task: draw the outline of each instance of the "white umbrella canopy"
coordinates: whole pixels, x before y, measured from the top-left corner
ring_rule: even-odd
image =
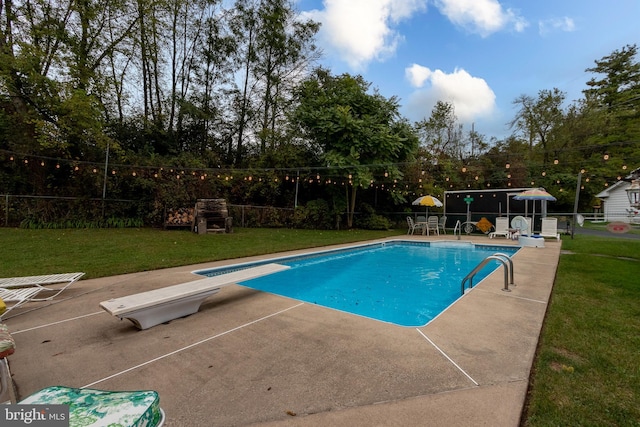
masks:
[[[532,229],[535,218],[535,200],[556,201],[557,199],[543,188],[536,188],[532,189],[526,190],[512,197],[516,200],[533,200],[532,223]],[[533,233],[533,230],[530,231]]]
[[[443,204],[440,200],[433,196],[429,195],[425,195],[418,198],[412,202],[412,205],[425,206],[426,208],[426,214],[428,218],[428,208],[431,207],[441,207],[444,205]]]

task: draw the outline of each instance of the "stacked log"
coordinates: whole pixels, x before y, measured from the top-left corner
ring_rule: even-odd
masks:
[[[172,226],[191,227],[194,221],[194,208],[179,208],[177,209],[172,209],[168,210],[165,225],[168,226]]]

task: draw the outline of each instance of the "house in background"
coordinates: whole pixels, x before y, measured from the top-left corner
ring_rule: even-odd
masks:
[[[610,186],[605,190],[597,194],[596,197],[601,200],[603,205],[602,210],[604,221],[609,222],[618,221],[630,223],[636,223],[640,222],[640,211],[636,208],[631,207],[630,201],[626,190],[631,187],[631,181],[633,177],[640,173],[640,168],[635,170],[623,180],[621,180]]]

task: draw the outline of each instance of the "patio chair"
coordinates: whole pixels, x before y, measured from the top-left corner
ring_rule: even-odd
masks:
[[[425,228],[426,223],[421,223],[414,222],[413,218],[407,215],[408,230],[407,234],[413,235],[416,230],[418,230],[421,232],[423,232]]]
[[[69,413],[69,425],[96,426],[123,426],[136,427],[140,426],[159,427],[164,424],[165,415],[160,407],[159,396],[157,392],[152,390],[132,391],[110,391],[82,388],[74,388],[62,386],[51,386],[38,391],[19,402],[17,404],[58,405],[68,405]]]
[[[441,230],[443,234],[446,234],[446,229],[445,229],[447,217],[443,215],[443,216],[440,217],[438,225],[439,230]]]
[[[435,234],[439,235],[439,221],[437,216],[429,216],[427,219],[427,234],[431,233],[432,232]]]
[[[559,242],[560,238],[560,235],[557,230],[557,218],[543,218],[541,222],[542,223],[541,228],[540,236],[543,237],[556,238]]]
[[[493,232],[489,233],[489,238],[493,238],[497,236],[503,236],[506,238],[510,238],[509,223],[508,218],[504,217],[497,217],[496,220],[495,228]]]

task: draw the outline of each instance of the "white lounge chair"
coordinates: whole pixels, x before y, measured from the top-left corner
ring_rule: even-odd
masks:
[[[204,300],[210,296],[220,291],[221,287],[289,269],[289,266],[271,263],[254,267],[237,270],[232,272],[140,293],[101,302],[100,307],[111,314],[122,319],[129,319],[138,329],[146,329],[164,322],[196,313]]]
[[[28,302],[52,300],[71,285],[81,278],[86,273],[80,272],[68,273],[33,276],[25,276],[9,278],[0,278],[0,298],[6,303],[14,303],[12,304],[7,304],[7,309],[0,317],[0,319],[12,310]],[[47,293],[47,297],[36,298],[41,292]],[[51,287],[56,285],[63,285],[59,287]]]
[[[0,319],[7,315],[10,311],[30,301],[35,301],[34,297],[44,290],[38,287],[28,287],[26,288],[12,289],[0,288],[0,297],[5,303],[6,307],[6,311],[0,315]]]
[[[496,220],[495,228],[493,232],[489,233],[489,238],[493,238],[497,236],[503,236],[506,238],[510,238],[509,223],[508,218],[504,217],[497,217]]]
[[[547,218],[542,218],[542,222],[540,235],[541,237],[556,238],[559,242],[560,238],[560,235],[557,230],[557,218]]]
[[[31,301],[43,301],[50,300],[54,298],[82,277],[86,273],[82,272],[75,272],[73,273],[66,273],[32,276],[26,276],[7,278],[0,278],[0,288],[7,289],[38,288],[43,291],[55,292],[53,295],[49,295],[45,298],[35,299]],[[64,285],[60,287],[51,287],[54,285]]]

